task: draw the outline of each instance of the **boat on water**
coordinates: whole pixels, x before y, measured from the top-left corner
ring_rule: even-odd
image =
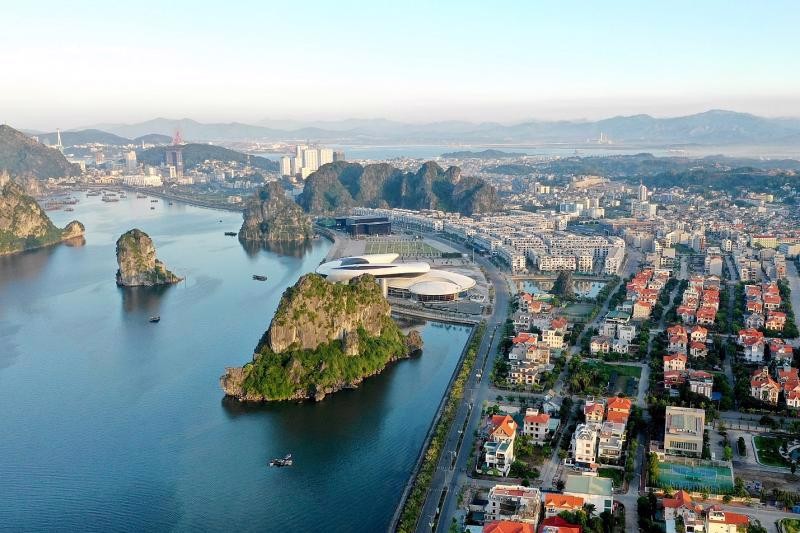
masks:
[[[252,277],[253,280],[261,281],[265,281],[267,280],[267,276],[262,275],[258,275],[254,274]]]
[[[152,203],[156,203],[160,201],[157,199],[151,199],[150,202]]]
[[[157,316],[152,316],[149,318],[149,322],[152,323],[158,323],[160,320],[160,315],[155,315]]]
[[[293,460],[291,454],[287,454],[284,458],[276,458],[269,461],[269,466],[274,467],[284,467],[293,465]]]
[[[143,194],[138,194],[137,193],[136,198],[140,199],[144,199],[148,197],[147,196]]]
[[[154,209],[156,208],[151,206],[150,209],[152,210],[156,210]]]
[[[70,207],[67,207],[63,210],[70,212],[74,211],[74,208]]]
[[[227,236],[236,236],[237,234],[237,232],[227,231],[223,233]]]

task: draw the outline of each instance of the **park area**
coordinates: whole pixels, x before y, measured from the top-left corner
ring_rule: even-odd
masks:
[[[640,366],[628,365],[613,365],[596,361],[584,361],[579,357],[573,357],[568,364],[569,376],[568,381],[572,391],[590,395],[613,395],[622,394],[633,398],[637,395],[639,382],[642,370]]]
[[[753,442],[757,455],[757,459],[759,463],[767,466],[790,468],[790,462],[784,458],[780,451],[782,446],[789,456],[796,460],[800,452],[796,442],[789,443],[788,438],[777,436],[754,436]]]
[[[800,519],[785,519],[781,521],[782,530],[786,533],[800,533]]]
[[[659,466],[658,485],[663,488],[669,487],[675,490],[705,491],[711,494],[724,494],[729,492],[733,489],[734,483],[732,469],[727,466],[681,464],[666,462],[660,462]]]
[[[437,258],[441,256],[443,252],[420,239],[373,238],[371,238],[365,242],[365,254],[377,254],[396,253],[403,257],[420,257]]]

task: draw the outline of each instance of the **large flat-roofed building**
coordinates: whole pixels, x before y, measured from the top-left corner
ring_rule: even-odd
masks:
[[[386,235],[391,233],[391,223],[387,216],[350,216],[346,217],[340,217],[335,219],[335,228],[345,231],[355,237],[363,235]]]
[[[345,282],[363,274],[372,274],[385,287],[388,294],[393,296],[413,298],[419,301],[447,301],[454,300],[476,285],[476,281],[467,276],[446,270],[431,269],[428,263],[420,262],[394,263],[399,256],[396,252],[387,254],[370,254],[359,256],[346,257],[324,263],[317,268],[316,272],[332,282]]]
[[[705,413],[704,409],[700,409],[666,406],[664,450],[667,455],[700,457],[702,453]]]

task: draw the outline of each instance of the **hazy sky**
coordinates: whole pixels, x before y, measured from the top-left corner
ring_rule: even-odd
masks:
[[[26,128],[66,128],[102,122],[134,122],[159,116],[214,121],[256,122],[263,119],[325,119],[382,117],[415,122],[456,119],[513,122],[534,118],[596,118],[619,114],[648,113],[661,116],[724,108],[772,116],[800,116],[799,2],[737,1],[525,1],[351,2],[340,0],[324,2],[168,1],[104,2],[38,0],[34,2],[8,1],[0,10],[0,122]]]

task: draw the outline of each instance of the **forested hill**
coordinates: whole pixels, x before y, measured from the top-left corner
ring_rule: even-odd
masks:
[[[185,168],[191,168],[207,160],[233,161],[246,164],[249,155],[219,146],[207,144],[185,144],[183,148],[183,160]],[[137,151],[137,158],[140,162],[151,165],[161,165],[165,160],[165,153],[169,146],[158,146],[152,148]],[[250,155],[249,164],[257,169],[274,172],[278,170],[278,163],[263,157]]]
[[[7,125],[0,125],[0,172],[6,171],[13,177],[31,177],[42,179],[72,176],[80,174],[79,166],[70,163],[59,151],[48,147],[32,139],[21,132]]]
[[[300,202],[306,211],[317,213],[343,212],[357,206],[372,207],[395,207],[411,209],[437,209],[468,214],[494,211],[498,205],[497,195],[494,187],[481,179],[473,177],[462,177],[459,167],[451,167],[445,170],[433,162],[424,163],[416,172],[405,172],[386,163],[362,165],[356,163],[334,162],[323,166],[306,180]]]

